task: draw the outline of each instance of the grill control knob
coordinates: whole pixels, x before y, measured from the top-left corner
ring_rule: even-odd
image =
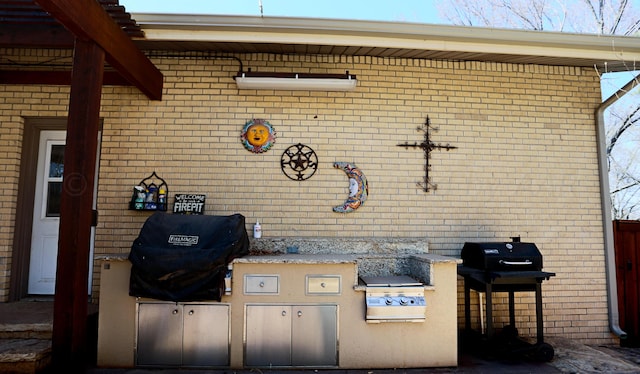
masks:
[[[385,298],[385,304],[387,305],[391,305],[393,301],[391,298]]]
[[[400,301],[400,305],[406,305],[408,304],[408,300],[405,298],[401,298]]]

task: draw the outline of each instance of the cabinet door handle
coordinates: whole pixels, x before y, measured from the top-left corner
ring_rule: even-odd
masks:
[[[298,311],[297,314],[298,317],[301,317],[303,313],[301,312],[303,311]]]
[[[173,316],[174,315],[178,314],[178,310],[176,309],[175,308],[172,312]]]
[[[194,314],[194,310],[190,310],[188,313],[189,315],[193,315]]]
[[[281,314],[282,314],[283,317],[287,315],[287,312],[283,310]]]

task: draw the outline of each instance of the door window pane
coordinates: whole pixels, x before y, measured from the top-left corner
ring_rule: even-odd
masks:
[[[47,188],[45,197],[46,217],[60,217],[60,204],[62,189],[62,184],[64,169],[64,156],[65,144],[50,144],[49,150],[49,160],[46,187]]]
[[[51,150],[50,162],[49,175],[50,178],[62,178],[64,169],[64,151],[65,145],[52,145]]]
[[[46,217],[60,217],[60,200],[62,189],[62,182],[49,182],[48,185],[47,199],[46,208]]]

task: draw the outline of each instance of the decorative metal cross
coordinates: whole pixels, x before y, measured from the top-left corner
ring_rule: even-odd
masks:
[[[430,165],[429,161],[431,156],[431,151],[435,149],[444,149],[447,151],[458,148],[447,143],[446,145],[437,144],[431,141],[430,136],[430,130],[437,131],[439,130],[431,126],[429,117],[427,115],[424,125],[417,127],[417,130],[425,133],[423,142],[418,144],[417,141],[410,145],[407,141],[403,144],[399,144],[396,146],[401,146],[408,150],[409,147],[416,148],[420,148],[424,151],[425,157],[425,176],[423,182],[418,182],[417,185],[421,187],[424,192],[429,192],[430,189],[436,190],[438,185],[431,183],[429,175]]]

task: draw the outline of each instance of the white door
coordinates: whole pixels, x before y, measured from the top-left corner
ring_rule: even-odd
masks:
[[[53,295],[55,290],[60,214],[60,203],[64,166],[64,155],[66,131],[42,131],[40,135],[34,205],[29,276],[28,293],[32,295]],[[89,259],[93,258],[94,229],[92,226],[90,253]],[[92,260],[89,264],[89,291],[91,288]],[[95,205],[95,189],[94,191],[94,209]]]

